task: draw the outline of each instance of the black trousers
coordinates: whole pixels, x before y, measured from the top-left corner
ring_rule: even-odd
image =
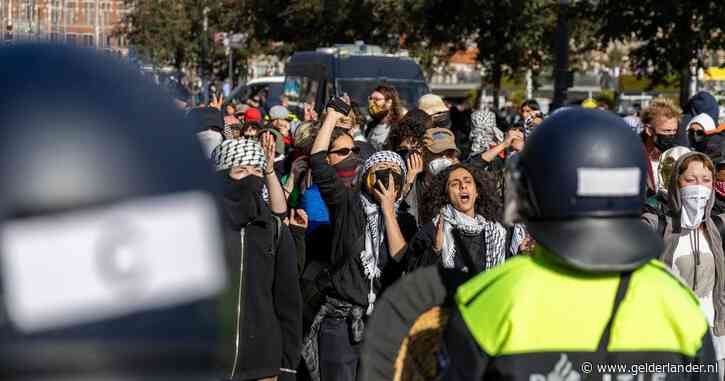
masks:
[[[348,322],[344,319],[325,318],[321,323],[319,334],[319,357],[321,381],[357,381],[360,360],[360,356],[362,343],[353,343]]]

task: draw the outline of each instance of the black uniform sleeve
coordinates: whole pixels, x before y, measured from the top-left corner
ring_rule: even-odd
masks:
[[[702,346],[695,356],[693,363],[696,364],[701,364],[707,369],[701,372],[691,372],[689,375],[691,380],[710,380],[714,381],[720,379],[717,367],[718,363],[715,353],[713,343],[713,339],[708,329],[702,340]],[[713,372],[708,372],[707,370],[715,370]]]
[[[305,234],[306,230],[304,228],[296,226],[290,226],[290,231],[292,235],[294,242],[297,254],[298,274],[302,274],[305,266],[306,258],[306,249]]]
[[[438,263],[439,256],[434,253],[432,247],[434,243],[435,235],[435,226],[431,223],[427,223],[417,232],[409,242],[406,254],[405,253],[408,266],[407,269],[410,272],[416,269]]]
[[[488,357],[471,335],[466,324],[457,308],[456,308],[450,318],[443,337],[443,344],[447,362],[447,366],[443,375],[443,379],[447,381],[482,380],[485,373],[488,361]]]
[[[341,205],[346,202],[347,189],[337,176],[337,174],[333,167],[326,162],[327,151],[322,151],[311,156],[310,160],[310,164],[313,182],[318,186],[323,200],[332,213]]]
[[[279,243],[275,259],[274,303],[282,334],[282,369],[296,370],[300,357],[302,340],[302,300],[298,277],[296,252],[291,234],[286,226],[281,226],[280,231]]]

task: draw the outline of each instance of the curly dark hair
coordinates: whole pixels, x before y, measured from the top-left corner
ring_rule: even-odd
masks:
[[[399,145],[407,139],[411,138],[418,142],[421,147],[423,146],[423,137],[426,130],[433,127],[433,120],[426,112],[416,108],[410,111],[396,124],[391,127],[390,132],[384,144],[384,149],[393,151],[398,149]]]
[[[498,188],[498,179],[496,173],[487,171],[485,172],[465,164],[454,164],[434,177],[427,189],[427,195],[421,207],[421,215],[424,221],[431,221],[439,212],[441,208],[450,203],[447,190],[447,185],[450,174],[457,169],[465,169],[473,176],[478,194],[476,201],[476,213],[491,221],[501,222],[503,219],[503,201]]]

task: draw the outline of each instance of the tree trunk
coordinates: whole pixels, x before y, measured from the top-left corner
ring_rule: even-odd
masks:
[[[691,79],[690,74],[690,70],[689,65],[685,67],[680,69],[679,72],[679,85],[680,87],[679,102],[681,106],[685,105],[691,96],[690,91],[690,81]]]
[[[474,106],[473,104],[474,109],[480,109],[482,110],[487,109],[487,105],[483,101],[483,96],[485,92],[487,81],[487,77],[481,74],[479,82],[479,87],[476,93],[475,101]]]

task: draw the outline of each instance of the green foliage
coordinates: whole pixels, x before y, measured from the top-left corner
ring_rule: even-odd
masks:
[[[222,0],[126,0],[132,9],[125,24],[132,26],[124,31],[132,44],[153,63],[160,66],[171,65],[194,72],[201,66],[208,67],[212,74],[222,78],[226,76],[227,62],[223,47],[213,46],[211,39],[215,32],[247,33],[249,43],[247,49],[235,50],[235,62],[245,62],[247,55],[264,53],[285,56],[294,51],[362,40],[367,43],[380,45],[391,51],[406,49],[419,61],[430,77],[433,68],[445,62],[455,51],[476,46],[479,51],[477,59],[487,70],[482,82],[492,83],[496,91],[504,87],[505,78],[519,77],[528,69],[533,69],[534,81],[544,66],[551,63],[551,55],[558,3],[550,0]],[[584,50],[591,46],[591,28],[572,22],[573,45]],[[203,31],[204,7],[208,9],[208,33]]]
[[[487,80],[496,81],[506,75],[510,76],[529,68],[536,70],[540,69],[550,45],[547,39],[553,30],[554,12],[551,1],[537,0],[389,0],[379,2],[378,13],[395,15],[392,31],[405,37],[405,47],[412,46],[414,51],[418,45],[428,50],[435,50],[450,54],[456,50],[475,45],[479,50],[478,60],[487,68]]]
[[[722,2],[718,0],[602,0],[589,5],[588,18],[600,20],[596,33],[603,48],[612,41],[627,41],[633,43],[633,48],[630,52],[630,62],[633,70],[645,74],[652,80],[652,85],[669,84],[671,79],[680,80],[681,95],[685,95],[687,90],[688,69],[693,62],[700,67],[704,66],[702,51],[725,49],[725,36],[721,27],[725,24],[725,14],[722,10]]]

